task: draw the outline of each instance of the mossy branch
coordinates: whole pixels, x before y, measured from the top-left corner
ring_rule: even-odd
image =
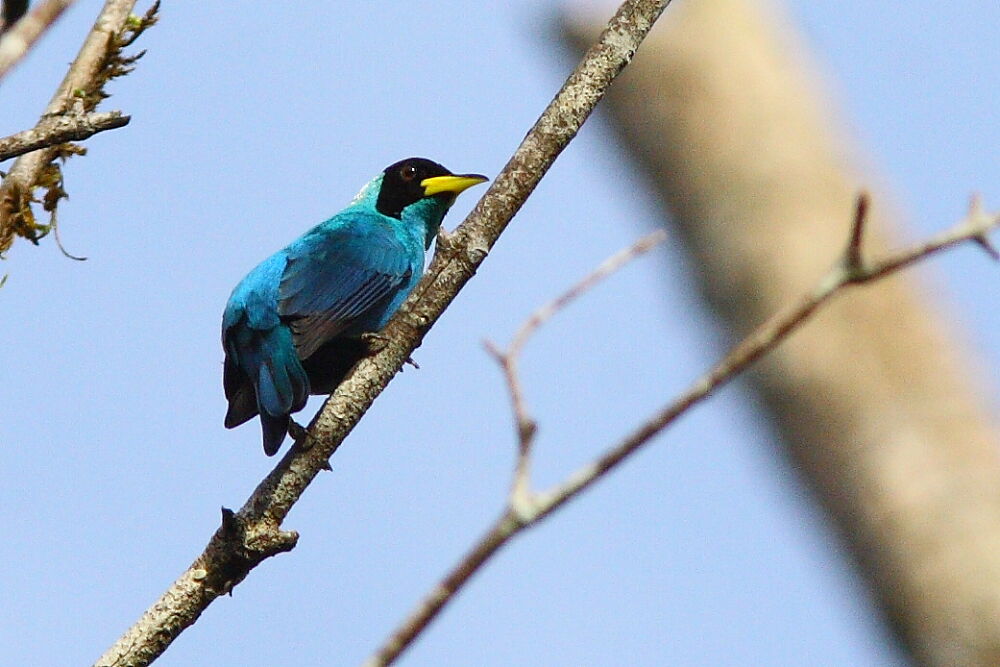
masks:
[[[64,118],[84,118],[109,96],[105,89],[108,82],[132,71],[136,61],[144,54],[125,55],[122,50],[129,46],[149,27],[155,23],[159,4],[157,0],[141,18],[131,14],[136,0],[107,0],[78,54],[42,116],[36,130]],[[0,258],[19,236],[35,243],[53,229],[54,214],[60,200],[67,196],[61,166],[70,156],[84,154],[86,150],[70,141],[53,145],[21,155],[15,162],[0,184]],[[32,203],[41,203],[44,211],[51,213],[48,223],[39,222],[32,208]],[[44,191],[40,198],[35,192],[40,189]]]

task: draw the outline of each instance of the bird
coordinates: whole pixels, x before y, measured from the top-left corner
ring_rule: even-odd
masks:
[[[290,426],[291,414],[302,410],[310,394],[331,394],[356,362],[370,352],[371,337],[385,325],[422,276],[426,254],[448,210],[462,191],[489,179],[479,174],[455,174],[430,159],[413,157],[393,163],[365,185],[346,208],[310,230],[256,266],[234,287],[222,315],[222,344],[224,351],[223,385],[228,407],[224,422],[226,428],[234,428],[260,415],[264,453],[272,457],[279,449]]]

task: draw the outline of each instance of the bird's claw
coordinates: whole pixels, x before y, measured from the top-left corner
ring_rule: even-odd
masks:
[[[365,333],[360,336],[362,342],[366,347],[367,354],[372,355],[377,353],[384,349],[388,344],[388,339],[384,336],[378,333]]]
[[[388,338],[379,333],[363,333],[360,338],[365,346],[368,355],[374,355],[386,348],[389,342]],[[409,356],[404,363],[411,365],[415,368],[419,369],[419,365]]]
[[[310,449],[311,445],[306,428],[290,418],[288,425],[288,434],[302,450]]]

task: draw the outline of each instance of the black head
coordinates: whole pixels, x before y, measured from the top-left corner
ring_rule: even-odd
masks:
[[[391,217],[400,218],[403,209],[427,196],[422,182],[431,177],[451,175],[450,171],[441,165],[425,158],[407,158],[391,165],[385,169],[375,208],[381,213]]]

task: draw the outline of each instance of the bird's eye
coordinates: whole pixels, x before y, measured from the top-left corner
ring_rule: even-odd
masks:
[[[412,165],[407,165],[402,167],[400,171],[400,176],[403,181],[411,181],[416,177],[417,173],[417,168]]]

